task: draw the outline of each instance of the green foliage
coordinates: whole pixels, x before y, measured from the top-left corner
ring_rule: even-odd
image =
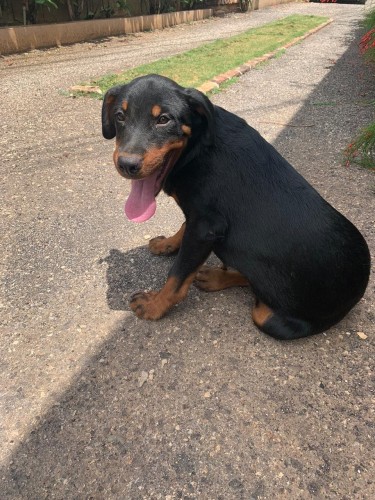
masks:
[[[149,10],[148,14],[156,14],[172,12],[176,11],[176,0],[149,0]]]
[[[344,154],[345,156],[345,160],[347,167],[351,164],[357,164],[363,167],[371,169],[375,169],[375,122],[373,122],[363,130],[360,134],[346,149]]]
[[[46,7],[49,11],[51,6],[55,7],[53,8],[58,8],[58,5],[52,0],[29,0],[29,1],[26,5],[26,18],[28,23],[31,24],[36,24],[37,22],[38,14],[41,7]]]
[[[116,6],[121,10],[127,10],[129,13],[129,10],[127,4],[127,0],[117,0],[116,2]]]
[[[369,125],[359,134],[352,143],[348,145],[344,152],[344,160],[346,165],[357,164],[363,167],[371,169],[375,169],[375,120]],[[359,46],[361,52],[367,61],[371,64],[375,64],[375,7],[366,13],[363,23],[364,26],[367,30],[366,34],[361,38]],[[375,108],[375,101],[369,104]]]
[[[181,5],[182,5],[184,9],[190,10],[194,8],[199,6],[199,4],[202,4],[204,0],[181,0]]]
[[[46,6],[48,9],[51,5],[52,6],[57,9],[58,7],[58,5],[52,0],[35,0],[35,4],[42,6]]]
[[[363,22],[365,29],[369,30],[375,27],[375,8],[372,9],[366,12]]]
[[[360,49],[363,54],[368,61],[375,63],[375,7],[366,12],[363,22],[364,27],[367,31],[365,35],[362,38],[360,42]]]

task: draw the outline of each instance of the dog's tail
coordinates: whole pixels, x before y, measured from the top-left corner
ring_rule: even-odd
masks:
[[[306,321],[290,317],[282,317],[275,313],[270,317],[269,317],[265,323],[260,327],[263,332],[279,340],[292,340],[309,336],[314,334],[319,333],[311,324]]]

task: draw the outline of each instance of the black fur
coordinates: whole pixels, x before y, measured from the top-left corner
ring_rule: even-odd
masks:
[[[126,137],[127,143],[137,137],[138,151],[158,142],[156,138],[136,127],[136,120],[149,113],[146,102],[155,101],[174,117],[169,131],[172,136],[181,124],[189,125],[193,131],[184,150],[164,181],[163,190],[176,198],[186,218],[187,226],[180,250],[169,275],[178,277],[181,283],[200,266],[212,251],[226,264],[246,276],[257,299],[268,306],[275,314],[261,327],[265,332],[278,339],[293,339],[322,332],[341,320],[362,297],[368,282],[370,266],[369,250],[364,239],[355,226],[323,199],[313,187],[255,130],[239,117],[211,103],[205,96],[196,90],[185,89],[168,79],[153,75],[134,80],[128,85],[109,91],[119,100],[128,98],[130,108],[132,96],[137,98],[137,108],[132,115],[135,129],[126,128],[116,138]],[[104,102],[103,109],[103,128],[105,137],[113,136],[114,126]],[[169,132],[166,127],[163,138]]]

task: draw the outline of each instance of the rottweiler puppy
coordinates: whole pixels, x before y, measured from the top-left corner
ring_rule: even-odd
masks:
[[[130,220],[142,222],[150,218],[156,210],[156,197],[162,189],[176,200],[187,219],[176,235],[169,238],[161,236],[150,240],[149,247],[153,254],[166,255],[178,252],[163,288],[159,291],[134,293],[129,306],[139,318],[154,320],[161,318],[173,305],[183,301],[193,280],[202,290],[215,291],[234,286],[249,286],[255,295],[255,304],[252,311],[253,322],[264,332],[278,339],[295,339],[323,332],[341,320],[363,296],[369,279],[370,257],[366,242],[354,225],[335,209],[254,129],[239,117],[212,103],[204,94],[194,89],[181,87],[170,79],[156,75],[148,75],[111,89],[105,95],[102,110],[102,132],[106,139],[117,138],[113,159],[118,172],[131,181],[131,191],[125,206],[125,213]],[[212,251],[224,264],[220,269],[202,266]]]

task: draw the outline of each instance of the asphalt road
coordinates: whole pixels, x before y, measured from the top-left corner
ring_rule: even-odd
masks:
[[[1,104],[0,112],[2,274],[0,380],[0,499],[173,499],[177,498],[228,499],[322,498],[367,499],[375,498],[374,406],[374,365],[375,323],[373,274],[365,298],[339,325],[322,335],[292,343],[280,343],[259,332],[251,322],[252,295],[246,290],[230,290],[209,295],[192,288],[186,301],[174,309],[166,318],[154,323],[138,320],[128,310],[127,299],[133,291],[161,287],[171,263],[170,258],[150,256],[146,246],[148,237],[175,232],[183,219],[173,200],[159,196],[157,214],[148,222],[137,226],[124,219],[123,206],[129,186],[114,170],[111,159],[113,144],[101,138],[100,101],[66,98],[60,90],[100,75],[168,55],[296,12],[329,15],[335,21],[328,27],[290,49],[283,56],[247,73],[239,82],[212,98],[216,103],[246,118],[336,207],[359,227],[373,252],[375,245],[374,174],[353,166],[342,166],[342,151],[360,129],[374,117],[369,102],[375,98],[373,68],[365,65],[357,52],[364,6],[301,3],[149,33],[0,58]]]

